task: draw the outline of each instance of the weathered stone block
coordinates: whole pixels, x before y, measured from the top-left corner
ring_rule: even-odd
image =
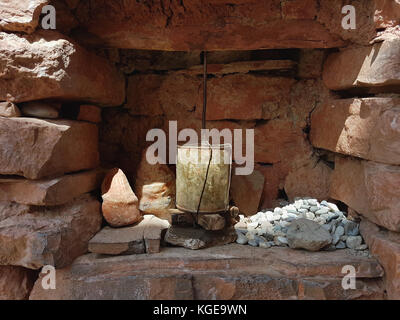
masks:
[[[43,207],[32,207],[5,202],[0,202],[0,265],[8,265],[21,266],[32,269],[38,269],[45,265],[52,265],[58,268],[62,268],[70,264],[77,257],[87,252],[88,242],[100,229],[101,223],[100,203],[94,198],[88,195],[84,195],[73,202],[63,206],[49,208]]]
[[[236,240],[237,236],[236,231],[232,228],[227,228],[223,230],[215,231],[210,231],[200,228],[193,228],[173,226],[168,229],[168,230],[165,236],[164,241],[172,245],[184,247],[188,249],[195,250],[206,248],[214,246],[218,246],[232,243]]]
[[[400,2],[397,0],[374,0],[375,6],[374,22],[377,29],[383,28],[394,27],[400,23]]]
[[[254,136],[255,134],[255,161],[257,162],[274,164],[282,161],[286,162],[290,158],[291,164],[299,166],[304,163],[308,162],[312,153],[312,148],[305,138],[305,135],[301,128],[295,126],[295,125],[292,121],[284,119],[277,119],[266,122],[267,123],[256,126]]]
[[[0,33],[0,101],[11,100],[16,103],[51,98],[85,101],[105,106],[117,106],[123,104],[125,92],[125,83],[123,78],[114,67],[105,60],[88,51],[72,40],[54,31],[42,30],[30,35],[22,36],[6,33]]]
[[[389,299],[400,299],[400,234],[394,232],[386,231],[365,219],[363,219],[360,226],[360,231],[369,247],[370,252],[379,260],[385,271],[385,280],[387,293]]]
[[[331,180],[332,169],[322,161],[317,161],[314,157],[309,164],[293,170],[286,176],[284,187],[286,193],[290,200],[293,201],[295,197],[312,197],[321,201],[329,198],[329,192]]]
[[[400,39],[394,39],[381,42],[369,47],[363,47],[346,49],[338,53],[334,53],[329,56],[324,66],[323,75],[323,80],[326,86],[332,90],[344,90],[359,87],[365,87],[369,88],[376,87],[384,87],[398,85],[400,84]]]
[[[331,151],[375,161],[390,164],[400,164],[400,99],[392,98],[364,98],[362,99],[356,99],[334,100],[326,103],[313,112],[311,120],[311,129],[310,138],[313,145],[318,148],[327,149]]]
[[[373,162],[348,158],[336,157],[335,165],[335,169],[333,173],[330,194],[332,198],[339,200],[345,203],[350,207],[373,222],[390,230],[400,232],[400,167]]]
[[[74,121],[64,120],[42,120],[31,118],[0,118],[0,174],[15,175],[20,175],[30,179],[38,179],[49,176],[60,175],[65,173],[78,171],[97,167],[99,163],[98,144],[98,130],[96,126],[92,124]]]
[[[40,278],[36,283],[30,299],[160,299],[224,299],[228,300],[255,299],[275,300],[284,299],[383,299],[383,289],[380,285],[383,271],[376,259],[356,256],[348,250],[340,250],[333,252],[310,252],[294,250],[287,248],[274,248],[268,249],[247,247],[245,251],[241,245],[232,244],[198,251],[193,251],[182,248],[165,248],[157,255],[134,255],[107,258],[93,254],[83,256],[74,261],[73,266],[57,271],[57,289],[50,291],[43,290]],[[341,285],[343,277],[342,268],[347,265],[355,266],[358,287],[354,290],[344,290]]]
[[[337,35],[333,34],[324,26],[323,22],[316,21],[315,13],[318,8],[316,0],[309,0],[306,5],[301,1],[295,1],[285,2],[285,10],[282,14],[281,0],[265,0],[259,1],[235,0],[231,3],[226,2],[206,1],[201,3],[191,0],[184,3],[173,3],[166,5],[159,3],[146,4],[139,2],[126,2],[120,0],[112,2],[90,3],[81,0],[76,13],[84,28],[95,37],[81,34],[82,39],[94,44],[99,43],[108,46],[122,48],[176,51],[183,51],[206,50],[210,51],[227,50],[249,50],[271,48],[316,48],[339,47],[343,45],[343,41]],[[340,21],[341,13],[338,7],[336,22]],[[332,15],[330,8],[331,0],[327,7],[328,13]]]
[[[138,254],[147,252],[152,254],[157,248],[158,243],[158,252],[163,230],[167,229],[170,226],[168,222],[151,215],[146,215],[143,220],[134,226],[121,228],[115,228],[105,227],[89,241],[89,251],[94,253],[114,255],[125,254]]]
[[[21,204],[41,206],[53,206],[65,204],[71,201],[75,198],[81,195],[92,191],[100,187],[104,175],[104,171],[100,169],[62,176],[57,178],[37,180],[29,180],[21,178],[0,178],[0,201],[16,202]]]
[[[31,270],[20,267],[8,266],[0,266],[0,300],[27,300],[32,289],[36,279],[35,272]]]
[[[218,120],[231,119],[242,120],[265,119],[272,119],[281,108],[286,109],[289,104],[290,92],[295,80],[281,77],[259,77],[252,75],[235,74],[219,78],[210,79],[207,84],[207,90],[208,94],[207,103],[207,120]],[[197,97],[197,106],[202,106],[203,97],[200,93]],[[201,119],[201,112],[202,108],[196,108],[196,116]]]
[[[250,175],[246,176],[241,176],[233,175],[231,185],[231,195],[235,205],[239,208],[240,212],[246,215],[252,215],[257,213],[259,208],[260,202],[264,187],[264,175],[260,171],[256,170]]]
[[[1,29],[13,32],[20,32],[31,33],[35,30],[38,25],[39,21],[39,17],[41,13],[43,6],[50,2],[47,0],[20,0],[16,1],[4,0],[0,0],[0,31]]]

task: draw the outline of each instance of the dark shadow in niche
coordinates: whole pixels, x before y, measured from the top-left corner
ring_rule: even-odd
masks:
[[[60,116],[61,118],[74,120],[77,119],[78,115],[79,115],[80,107],[81,103],[77,102],[64,102],[61,107]]]

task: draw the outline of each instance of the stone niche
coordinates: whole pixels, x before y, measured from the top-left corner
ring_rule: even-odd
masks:
[[[0,299],[250,299],[395,299],[400,297],[399,255],[400,149],[399,113],[400,73],[399,1],[370,0],[349,2],[356,8],[357,30],[344,30],[341,25],[343,1],[319,0],[275,0],[95,1],[66,0],[0,1]],[[254,130],[254,171],[248,176],[233,175],[231,183],[230,204],[239,207],[240,217],[216,216],[197,220],[207,232],[198,231],[195,245],[185,243],[185,248],[170,247],[165,242],[183,243],[194,218],[188,215],[175,225],[175,169],[173,164],[150,166],[143,154],[152,142],[145,139],[150,129],[162,129],[166,134],[167,148],[174,135],[170,125],[176,123],[178,132],[186,127],[199,133],[202,123],[204,49],[207,53],[207,128],[242,133],[243,144],[232,146],[244,155],[252,141],[246,139],[245,130]],[[42,290],[40,268],[50,264],[57,268],[58,291]],[[57,30],[41,30],[40,13],[45,4],[55,5],[57,12]],[[355,291],[342,291],[342,265],[355,266],[358,281]],[[211,231],[221,232],[223,241],[214,243]],[[234,158],[234,170],[243,166]],[[113,210],[121,214],[114,220]]]
[[[227,129],[233,134],[234,130],[242,129],[243,153],[246,149],[245,130],[254,130],[254,173],[250,176],[236,176],[232,181],[232,194],[234,202],[240,203],[246,215],[256,214],[259,208],[274,208],[279,198],[291,198],[308,195],[321,201],[328,198],[331,169],[329,161],[319,161],[307,137],[310,124],[310,113],[331,94],[325,89],[321,80],[322,65],[326,52],[321,49],[276,49],[252,51],[222,51],[208,52],[207,109],[207,128],[220,130]],[[176,120],[178,132],[186,128],[194,129],[200,134],[203,100],[203,76],[202,55],[200,51],[189,52],[130,50],[119,50],[117,58],[109,51],[104,53],[113,56],[117,67],[125,73],[127,81],[127,100],[121,107],[103,110],[103,122],[100,127],[100,153],[103,162],[122,168],[131,182],[135,181],[142,150],[152,142],[146,142],[146,134],[152,128],[164,129],[168,142],[171,134],[169,124]],[[256,191],[250,199],[246,199],[250,193],[245,185]],[[300,173],[301,185],[297,182]]]

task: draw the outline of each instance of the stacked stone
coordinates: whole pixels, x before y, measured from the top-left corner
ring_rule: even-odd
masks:
[[[165,242],[175,246],[179,246],[194,250],[202,249],[214,246],[218,246],[228,244],[233,242],[236,240],[237,236],[234,230],[234,225],[238,222],[239,209],[236,207],[231,207],[227,212],[218,214],[194,214],[183,212],[175,209],[171,216],[171,226],[168,230],[165,236]]]
[[[323,69],[323,79],[326,86],[332,90],[346,92],[346,96],[352,95],[358,98],[353,98],[330,100],[313,112],[311,120],[311,141],[314,147],[328,150],[335,153],[335,164],[330,191],[330,196],[347,204],[349,208],[362,216],[361,232],[372,253],[378,257],[386,272],[388,298],[400,298],[400,274],[394,271],[400,269],[400,112],[400,35],[388,27],[373,44],[367,47],[350,48],[329,56]]]
[[[107,61],[91,53],[60,33],[46,30],[35,31],[42,6],[48,1],[38,1],[9,2],[1,9],[0,28],[9,32],[0,32],[0,250],[0,299],[27,299],[38,273],[34,271],[46,265],[62,268],[72,263],[75,258],[87,252],[88,242],[100,228],[102,221],[99,199],[91,193],[97,189],[103,178],[103,171],[99,169],[98,124],[101,120],[101,111],[97,106],[120,105],[124,98],[124,80]],[[74,116],[63,117],[64,107],[70,101],[83,102]]]
[[[348,248],[359,251],[367,250],[367,246],[359,234],[359,224],[346,218],[345,214],[333,203],[325,201],[319,203],[316,199],[308,198],[302,199],[298,199],[292,204],[287,204],[282,207],[278,207],[271,211],[267,210],[262,211],[248,218],[241,216],[241,221],[235,226],[238,236],[237,243],[242,244],[248,244],[252,246],[266,248],[277,246],[290,247],[294,249],[305,249],[311,251],[344,249]],[[363,255],[369,255],[366,251]]]

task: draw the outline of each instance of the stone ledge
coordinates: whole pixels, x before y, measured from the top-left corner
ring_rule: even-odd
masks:
[[[336,156],[335,163],[330,190],[330,195],[332,198],[343,202],[356,211],[373,222],[390,230],[400,232],[400,216],[399,214],[400,204],[398,200],[400,197],[400,166],[396,166],[388,165],[376,162],[368,161],[347,157]]]
[[[314,111],[311,118],[311,129],[310,138],[313,146],[324,149],[369,160],[390,164],[400,165],[400,153],[399,149],[400,131],[396,125],[396,121],[400,116],[400,99],[392,98],[362,98],[360,99],[353,99],[333,100],[326,103]]]
[[[150,255],[137,255],[112,257],[90,254],[80,257],[70,267],[57,271],[57,290],[50,293],[41,288],[41,279],[38,280],[31,295],[30,299],[214,299],[324,299],[383,298],[380,280],[383,274],[382,269],[375,259],[356,256],[348,250],[312,253],[284,248],[267,249],[246,247],[234,244],[195,251],[179,248],[164,248],[161,253]],[[358,273],[357,290],[345,293],[341,286],[342,268],[346,265],[353,265]]]
[[[39,23],[39,19],[43,6],[49,3],[49,0],[28,0],[8,1],[0,0],[0,30],[4,30],[14,32],[20,32],[31,33],[35,30]]]
[[[76,15],[82,27],[88,33],[79,32],[80,41],[96,46],[100,44],[104,46],[131,49],[145,49],[175,51],[184,51],[205,50],[209,51],[228,50],[247,50],[281,48],[324,48],[344,46],[345,42],[337,34],[333,34],[325,26],[326,20],[321,16],[322,21],[318,21],[314,18],[317,14],[317,0],[308,0],[305,8],[304,1],[292,1],[283,14],[280,0],[266,0],[258,1],[236,0],[231,3],[218,1],[187,1],[183,4],[174,2],[167,5],[156,3],[149,4],[133,1],[116,0],[93,4],[85,1],[81,1],[76,11]],[[322,15],[326,12],[331,18],[332,14],[339,19],[341,9],[332,11],[330,1],[328,5],[323,3],[319,10]],[[122,14],[120,8],[124,9]]]
[[[0,201],[15,202],[20,204],[42,206],[54,206],[66,204],[75,198],[81,195],[92,191],[100,187],[103,178],[105,173],[103,169],[97,169],[88,171],[65,175],[56,178],[37,180],[32,180],[16,177],[0,177]]]
[[[31,207],[14,203],[0,202],[0,265],[8,265],[21,266],[32,269],[39,269],[45,265],[51,265],[57,268],[62,268],[71,264],[74,259],[87,252],[89,240],[99,231],[101,224],[100,204],[96,198],[87,194],[66,205],[54,207]]]
[[[382,229],[365,219],[362,220],[360,228],[360,231],[370,248],[371,252],[380,262],[385,270],[385,276],[386,288],[389,299],[400,299],[400,234]]]
[[[338,53],[334,53],[330,55],[325,63],[323,73],[323,80],[326,86],[332,90],[345,90],[358,87],[372,88],[377,87],[382,91],[382,87],[398,86],[400,83],[400,65],[399,61],[400,51],[400,39],[386,41],[367,47],[354,48],[346,49]]]
[[[98,143],[98,129],[96,125],[84,122],[68,120],[44,120],[32,118],[0,118],[0,159],[0,174],[9,175],[18,175],[23,176],[29,179],[39,179],[44,177],[61,175],[65,173],[74,172],[98,167],[99,162]]]
[[[87,50],[71,39],[55,31],[40,30],[32,34],[20,36],[3,32],[0,32],[0,101],[11,101],[17,103],[45,99],[71,100],[92,103],[102,106],[117,106],[123,103],[125,96],[125,81],[121,74],[106,59],[102,58]]]

